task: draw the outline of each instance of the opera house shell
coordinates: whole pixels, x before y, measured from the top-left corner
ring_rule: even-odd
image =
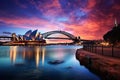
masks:
[[[34,30],[32,33],[32,30],[27,31],[23,36],[23,39],[29,41],[39,41],[43,40],[42,35],[39,33],[41,32],[37,33],[38,30]]]
[[[46,40],[44,40],[41,34],[39,33],[41,32],[37,33],[38,30],[33,30],[35,31],[30,30],[26,32],[23,36],[23,38],[18,42],[21,43],[22,43],[26,45],[32,44],[33,45],[37,45],[38,43],[38,45],[42,43],[42,44],[46,43]]]

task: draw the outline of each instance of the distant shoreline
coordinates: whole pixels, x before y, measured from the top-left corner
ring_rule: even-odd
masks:
[[[12,43],[12,44],[9,42],[0,42],[0,46],[40,46],[53,45],[76,45],[73,43],[41,43],[31,44],[19,43]]]

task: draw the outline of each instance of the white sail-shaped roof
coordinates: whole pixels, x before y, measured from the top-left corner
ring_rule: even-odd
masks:
[[[32,30],[30,30],[26,32],[25,35],[25,36],[29,37],[32,32]]]
[[[30,35],[29,37],[33,40],[37,39],[36,38],[37,32],[39,30],[34,30]]]

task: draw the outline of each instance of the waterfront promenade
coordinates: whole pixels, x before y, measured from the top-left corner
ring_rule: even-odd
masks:
[[[98,45],[100,46],[96,45],[84,45],[83,48],[85,50],[89,52],[90,52],[101,55],[106,56],[118,58],[120,58],[120,47],[106,46]]]
[[[76,52],[76,57],[80,62],[80,64],[86,66],[87,67],[93,72],[97,74],[101,77],[102,77],[102,80],[120,80],[120,59],[118,58],[111,57],[107,56],[100,55],[92,52],[88,52],[88,51],[82,49],[78,49]]]

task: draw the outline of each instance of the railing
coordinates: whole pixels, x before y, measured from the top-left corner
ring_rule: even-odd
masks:
[[[115,57],[120,58],[120,48],[117,48],[113,46],[109,46],[97,45],[89,44],[85,44],[83,47],[84,50],[94,53],[106,56]]]
[[[0,36],[0,40],[11,40],[12,37],[4,36]]]

